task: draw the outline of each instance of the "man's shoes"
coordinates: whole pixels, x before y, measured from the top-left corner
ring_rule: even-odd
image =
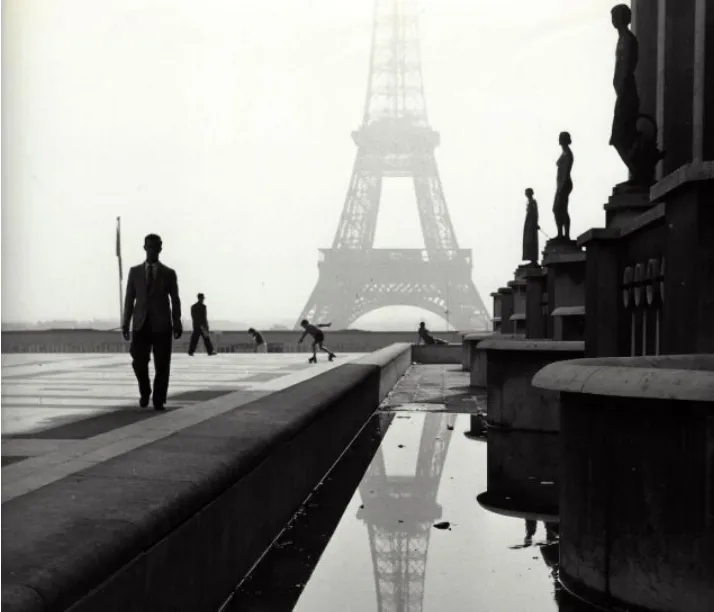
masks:
[[[166,409],[164,403],[159,401],[154,401],[153,405],[155,410],[158,411],[165,411]]]
[[[140,396],[139,405],[141,408],[145,408],[149,405],[150,394],[146,394],[148,395],[142,395]]]
[[[195,354],[192,352],[188,352],[189,357],[190,356],[192,356]]]
[[[333,353],[331,353],[328,358],[331,363],[335,358],[337,356]]]
[[[208,353],[208,356],[214,356],[218,354],[214,351],[215,352]]]
[[[307,361],[310,363],[317,363],[317,361],[316,357],[312,357]]]

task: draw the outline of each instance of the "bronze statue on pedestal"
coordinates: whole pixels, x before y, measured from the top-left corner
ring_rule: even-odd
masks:
[[[571,138],[569,132],[561,132],[559,136],[559,143],[562,149],[561,155],[557,161],[557,177],[556,192],[554,200],[553,209],[557,231],[556,239],[563,239],[570,240],[570,218],[568,212],[569,196],[572,191],[573,187],[571,176],[571,172],[574,161],[574,157],[571,148],[570,150]]]
[[[622,3],[611,9],[612,23],[619,35],[616,50],[616,57],[613,84],[617,97],[614,112],[611,136],[609,144],[615,148],[630,172],[630,180],[620,184],[618,188],[647,188],[654,182],[655,166],[664,155],[657,147],[657,124],[651,116],[640,113],[640,102],[635,79],[635,71],[638,60],[638,43],[636,37],[629,29],[631,21],[631,9]]]
[[[523,233],[522,252],[522,261],[528,261],[533,265],[537,265],[539,255],[538,232],[540,228],[538,221],[538,207],[537,202],[533,197],[534,193],[532,188],[527,188],[524,193],[528,199]]]

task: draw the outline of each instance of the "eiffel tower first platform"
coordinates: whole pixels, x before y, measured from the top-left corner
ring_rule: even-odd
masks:
[[[434,153],[440,137],[428,124],[422,77],[418,36],[418,8],[415,0],[376,0],[368,88],[362,126],[351,135],[358,149],[352,175],[338,228],[331,249],[320,249],[318,282],[295,325],[305,318],[315,322],[331,322],[334,329],[345,329],[366,313],[386,306],[405,305],[420,307],[441,316],[458,330],[485,330],[490,328],[488,313],[471,278],[472,260],[471,250],[459,248],[447,207]],[[373,249],[383,180],[392,177],[412,177],[425,249]]]

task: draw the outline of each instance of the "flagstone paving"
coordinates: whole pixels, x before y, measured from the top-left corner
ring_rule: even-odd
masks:
[[[138,407],[138,391],[128,354],[2,354],[2,498],[4,502],[99,462],[129,451],[273,392],[283,389],[364,355],[342,353],[333,364],[323,359],[315,365],[308,364],[306,354],[225,354],[209,357],[203,353],[193,356],[173,354],[171,377],[166,413]]]

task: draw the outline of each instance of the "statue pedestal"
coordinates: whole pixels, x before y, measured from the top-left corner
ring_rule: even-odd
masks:
[[[552,320],[552,336],[554,340],[583,340],[585,331],[585,277],[586,255],[574,240],[556,239],[547,241],[544,252],[543,265],[547,270],[548,309]]]
[[[606,227],[621,228],[627,226],[634,219],[654,206],[650,199],[649,189],[645,188],[624,192],[616,188],[604,207],[606,214]]]
[[[575,240],[563,238],[554,238],[547,241],[542,254],[543,256],[542,265],[547,266],[550,261],[556,260],[559,256],[576,253],[581,253],[582,249],[577,244]]]

